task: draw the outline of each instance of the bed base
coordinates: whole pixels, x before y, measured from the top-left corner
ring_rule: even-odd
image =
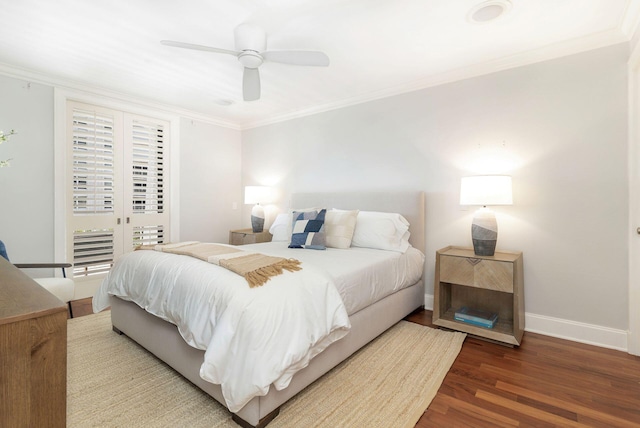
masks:
[[[412,286],[399,291],[350,316],[352,327],[348,335],[331,345],[312,360],[308,366],[295,374],[289,386],[283,390],[279,391],[272,387],[267,395],[254,398],[232,417],[234,421],[244,427],[263,427],[277,416],[280,406],[293,396],[413,311],[424,305],[424,288],[422,280]],[[224,399],[219,385],[207,382],[200,378],[199,371],[205,352],[191,347],[181,337],[176,326],[150,314],[135,304],[112,296],[111,301],[111,314],[114,331],[125,334],[166,363],[219,402],[224,405]]]
[[[243,428],[263,428],[272,421],[275,417],[279,415],[280,411],[280,406],[260,420],[258,424],[254,426],[242,419],[236,414],[232,414],[232,420],[236,423]]]

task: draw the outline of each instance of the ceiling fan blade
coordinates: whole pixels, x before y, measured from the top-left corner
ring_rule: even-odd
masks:
[[[267,61],[296,65],[311,66],[328,66],[330,62],[329,58],[325,53],[317,51],[297,51],[287,50],[285,51],[268,51],[261,53],[262,57]]]
[[[181,42],[174,41],[168,40],[162,40],[160,43],[167,46],[197,50],[211,52],[226,54],[237,56],[238,52],[230,50],[212,47]]]
[[[260,97],[261,88],[260,85],[260,78],[258,68],[246,68],[245,66],[243,76],[243,97],[244,101],[251,101],[258,100]]]

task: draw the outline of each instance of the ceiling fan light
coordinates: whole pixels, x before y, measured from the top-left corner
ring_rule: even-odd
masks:
[[[253,69],[259,67],[263,62],[263,58],[259,53],[252,51],[242,51],[238,56],[239,61],[244,67]]]

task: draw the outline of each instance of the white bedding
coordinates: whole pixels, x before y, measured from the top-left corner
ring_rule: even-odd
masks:
[[[181,335],[189,345],[206,351],[200,374],[203,379],[220,385],[228,407],[233,412],[239,411],[252,397],[266,395],[272,382],[278,391],[287,387],[294,373],[307,366],[311,358],[348,333],[350,326],[348,315],[399,289],[413,284],[420,279],[425,258],[420,251],[411,249],[405,253],[360,248],[316,250],[288,249],[285,242],[246,245],[243,249],[279,256],[294,257],[302,261],[302,270],[294,273],[288,272],[273,278],[264,286],[250,289],[243,278],[223,268],[194,258],[152,251],[138,251],[127,254],[117,261],[93,300],[93,309],[97,312],[109,306],[109,294],[135,302],[150,313],[176,325]]]
[[[404,253],[366,248],[353,247],[346,249],[328,248],[324,250],[311,250],[291,249],[287,248],[288,242],[271,242],[267,243],[244,245],[243,249],[254,251],[281,257],[294,258],[307,263],[311,263],[329,274],[340,294],[349,316],[396,291],[414,284],[422,277],[425,259],[421,251],[411,247]]]
[[[307,366],[311,358],[348,333],[350,325],[344,305],[330,278],[313,266],[304,264],[301,271],[293,273],[287,272],[272,279],[262,287],[249,288],[245,279],[223,268],[194,258],[152,251],[136,251],[125,255],[118,260],[93,299],[93,309],[98,312],[109,306],[109,294],[135,302],[150,313],[176,325],[182,336],[189,345],[206,351],[200,375],[203,379],[220,385],[228,408],[233,412],[239,411],[253,396],[266,395],[272,382],[279,391],[287,386],[295,372]]]

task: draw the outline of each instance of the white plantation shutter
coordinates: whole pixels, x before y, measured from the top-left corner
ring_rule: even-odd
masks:
[[[133,214],[156,213],[163,213],[165,208],[164,199],[164,150],[165,146],[164,125],[134,120],[132,126],[132,167],[133,187],[132,210]]]
[[[75,215],[87,214],[114,213],[114,142],[113,117],[79,110],[73,110],[72,146],[73,170],[73,211]]]
[[[67,106],[69,150],[67,158],[69,187],[67,219],[67,247],[68,259],[73,261],[73,274],[77,284],[87,281],[93,283],[108,272],[116,258],[142,244],[147,245],[163,243],[168,235],[169,218],[168,178],[169,126],[168,122],[95,106],[69,101]]]
[[[121,174],[117,157],[122,155],[116,149],[118,139],[116,128],[121,127],[122,120],[116,120],[117,112],[74,104],[68,111],[71,120],[69,134],[71,139],[70,166],[71,194],[70,230],[71,258],[73,265],[73,277],[77,280],[105,273],[109,270],[117,254],[116,247],[120,238],[116,236],[114,228],[117,222],[116,211],[121,209],[120,199],[117,194],[118,188],[116,182]]]
[[[170,221],[168,206],[168,167],[167,163],[168,155],[168,123],[151,118],[131,115],[125,115],[125,138],[130,148],[130,156],[126,156],[124,169],[128,172],[125,181],[124,196],[126,217],[124,232],[126,241],[130,242],[131,247],[124,249],[128,251],[135,246],[164,243]]]

